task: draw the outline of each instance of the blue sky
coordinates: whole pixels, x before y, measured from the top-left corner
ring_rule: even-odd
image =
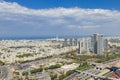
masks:
[[[0,0],[0,37],[22,37],[31,36],[29,37],[38,36],[53,36],[57,35],[62,36],[71,35],[73,36],[90,35],[94,33],[101,33],[105,35],[119,35],[120,33],[120,8],[119,3],[120,5],[120,0]]]
[[[61,7],[69,8],[74,7],[86,8],[90,8],[94,9],[95,8],[110,9],[115,9],[120,10],[120,5],[119,7],[120,3],[120,0],[7,0],[5,1],[12,2],[16,2],[20,4],[21,5],[25,6],[29,8],[40,9],[52,8]]]

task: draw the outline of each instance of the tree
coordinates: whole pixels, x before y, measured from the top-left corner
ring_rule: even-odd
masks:
[[[107,51],[104,52],[106,58],[108,58],[111,52]]]
[[[26,76],[30,74],[26,71],[23,71],[22,74],[24,76]]]
[[[16,75],[19,75],[21,73],[17,72],[12,72]]]
[[[70,70],[66,72],[66,76],[68,76],[72,74],[73,72],[74,74],[74,70]]]
[[[44,70],[41,68],[37,68],[39,69],[34,69],[30,71],[32,75],[33,74],[38,72],[42,72]]]
[[[48,68],[51,69],[60,68],[62,66],[59,64],[54,64],[56,65],[52,65]]]
[[[1,61],[0,60],[0,65],[4,65],[5,63]]]
[[[50,75],[51,79],[51,80],[55,80],[57,78],[57,74],[52,74]]]

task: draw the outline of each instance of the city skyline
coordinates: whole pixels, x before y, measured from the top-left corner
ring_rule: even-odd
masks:
[[[119,31],[120,27],[120,19],[119,21],[120,13],[120,9],[119,5],[120,1],[116,0],[117,1],[110,0],[107,4],[107,1],[101,1],[93,0],[94,3],[95,1],[95,4],[91,2],[93,1],[87,0],[84,1],[80,0],[70,0],[72,1],[65,0],[67,1],[57,0],[50,1],[48,0],[35,1],[29,0],[24,1],[22,0],[0,0],[0,37],[13,37],[40,36],[57,36],[55,35],[62,36],[73,36],[90,35],[94,33],[98,33],[106,35],[119,35],[120,33]]]
[[[108,0],[110,1],[104,0],[0,0],[0,80],[115,80],[120,79],[120,21],[120,5],[119,7],[120,1],[118,0]]]

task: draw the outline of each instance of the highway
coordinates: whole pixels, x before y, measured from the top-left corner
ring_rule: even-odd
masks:
[[[107,77],[110,79],[108,80],[117,80],[119,79],[108,77],[113,74],[113,72],[111,72],[107,69],[105,68],[108,67],[116,66],[117,65],[114,65],[118,63],[119,65],[118,61],[119,63],[120,59],[114,59],[112,60],[108,61],[104,63],[100,63],[99,65],[99,63],[95,63],[96,66],[93,67],[82,71],[76,70],[77,71],[73,74],[64,79],[65,80],[94,80],[94,78],[97,78],[102,79]],[[77,77],[76,78],[76,79],[73,78]]]
[[[90,73],[89,72],[76,70],[78,72],[83,73],[81,74],[86,74],[86,77],[85,78],[89,75],[90,76],[97,78],[105,79],[107,77],[105,76],[101,76]],[[119,80],[114,78],[109,77],[107,78],[110,80]],[[86,80],[87,79],[82,79],[82,80]]]

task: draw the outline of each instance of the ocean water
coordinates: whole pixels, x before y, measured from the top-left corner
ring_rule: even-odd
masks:
[[[44,36],[36,37],[32,36],[34,37],[0,37],[0,40],[43,40],[47,39],[56,38],[55,36]],[[59,38],[77,38],[88,37],[90,36],[59,36]]]
[[[0,40],[43,40],[53,38],[55,37],[51,37],[49,36],[47,37],[0,37]]]

